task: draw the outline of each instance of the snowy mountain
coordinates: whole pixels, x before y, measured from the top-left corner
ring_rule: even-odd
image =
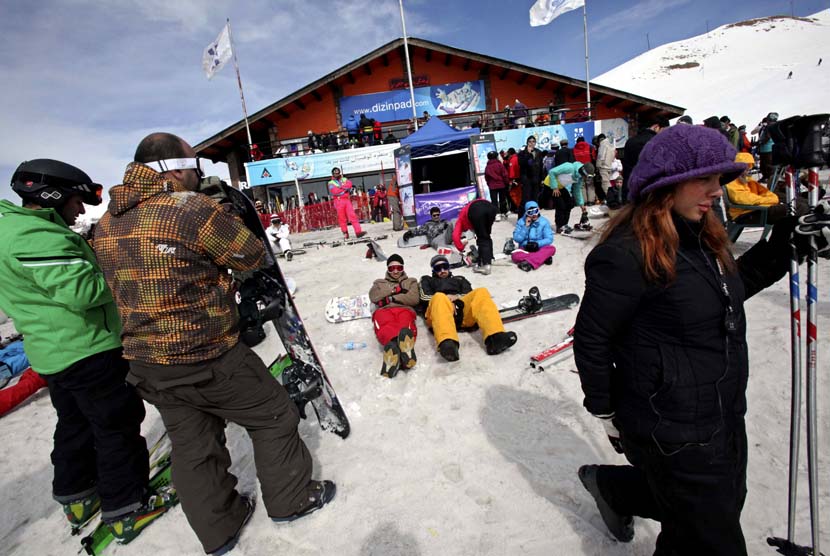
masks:
[[[736,125],[746,124],[750,131],[768,112],[775,111],[783,118],[791,115],[830,112],[830,8],[806,18],[777,16],[748,20],[719,27],[705,34],[657,47],[595,78],[595,82],[683,107],[697,124],[712,115],[728,115]]]

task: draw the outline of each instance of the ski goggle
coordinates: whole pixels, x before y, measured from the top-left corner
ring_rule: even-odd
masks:
[[[442,272],[443,271],[449,271],[450,268],[449,263],[445,263],[441,262],[443,263],[438,263],[432,267],[433,272],[438,273]]]
[[[388,271],[391,272],[401,272],[404,270],[404,266],[399,264],[392,264],[387,267]]]
[[[183,170],[192,169],[196,170],[200,178],[206,177],[202,169],[203,159],[197,158],[177,158],[175,159],[168,159],[144,163],[145,165],[161,173],[177,170]]]
[[[539,214],[541,210],[537,207],[531,207],[533,208],[528,208],[524,213],[528,216],[535,216]]]

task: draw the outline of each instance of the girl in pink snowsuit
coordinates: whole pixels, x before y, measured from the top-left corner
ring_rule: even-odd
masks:
[[[332,178],[327,184],[330,195],[334,202],[334,205],[337,212],[339,226],[344,235],[345,239],[349,239],[347,224],[347,220],[351,223],[357,237],[360,238],[366,234],[361,228],[350,198],[350,194],[352,187],[352,182],[347,179],[343,179],[339,168],[336,167],[332,169]]]

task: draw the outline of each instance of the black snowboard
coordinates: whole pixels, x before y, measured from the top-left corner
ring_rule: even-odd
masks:
[[[305,418],[305,405],[311,402],[321,428],[345,438],[349,435],[350,426],[344,411],[316,353],[291,296],[282,273],[276,261],[258,215],[251,200],[242,192],[223,184],[225,194],[247,227],[263,241],[266,251],[268,262],[265,267],[252,272],[240,273],[235,277],[239,283],[239,305],[241,338],[248,346],[252,347],[263,341],[266,336],[263,324],[269,321],[273,324],[292,362],[281,373],[281,381],[291,398],[299,408],[301,416]],[[272,359],[278,359],[275,352]]]
[[[576,294],[564,294],[551,298],[541,299],[538,288],[534,286],[529,290],[529,295],[522,298],[516,306],[500,310],[499,313],[503,323],[507,323],[554,312],[574,308],[579,305],[580,297]]]

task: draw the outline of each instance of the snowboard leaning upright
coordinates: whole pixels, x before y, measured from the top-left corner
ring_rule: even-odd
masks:
[[[345,438],[349,435],[350,426],[342,406],[325,372],[295,305],[284,277],[276,261],[257,213],[251,200],[240,191],[224,184],[223,190],[235,210],[249,229],[263,240],[269,264],[261,269],[236,276],[239,283],[238,301],[240,314],[241,339],[255,351],[270,369],[279,361],[278,347],[273,338],[268,338],[269,324],[273,326],[291,363],[281,369],[280,380],[303,417],[305,405],[311,402],[321,428]]]

